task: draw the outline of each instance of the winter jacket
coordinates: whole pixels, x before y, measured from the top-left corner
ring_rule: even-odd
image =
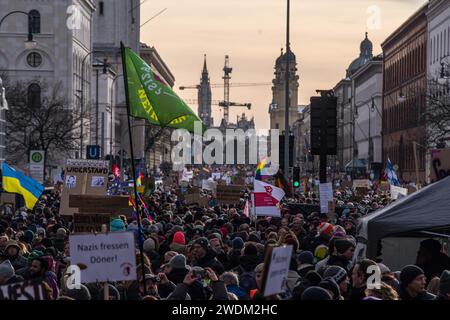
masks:
[[[8,259],[15,270],[18,270],[24,268],[28,266],[28,263],[26,258],[20,255],[15,256],[17,257],[8,257]]]
[[[297,282],[300,277],[298,273],[299,272],[297,272],[293,270],[289,270],[288,272],[287,281],[287,288],[291,291],[289,292],[293,292],[295,286]]]
[[[260,258],[256,255],[245,255],[240,257],[239,262],[239,266],[233,270],[235,271],[240,275],[245,272],[250,272],[254,271],[256,267],[260,262]]]
[[[224,266],[226,270],[230,270],[235,268],[239,265],[241,254],[241,250],[234,250],[230,252],[228,256],[228,263],[225,267],[225,264]]]
[[[24,280],[25,279],[21,276],[19,275],[15,275],[13,276],[9,279],[6,281],[4,285],[7,285],[15,283],[23,282]]]
[[[241,288],[237,285],[228,285],[226,288],[229,293],[231,293],[235,294],[238,298],[240,300],[250,300],[250,298],[248,294]]]
[[[158,287],[158,291],[160,298],[164,299],[166,298],[175,290],[176,286],[174,283],[169,281],[169,283],[165,284],[159,284]]]
[[[346,270],[347,272],[351,269],[352,265],[351,261],[342,256],[331,255],[327,261],[327,266],[339,266]]]
[[[358,288],[352,287],[348,296],[349,296],[349,300],[361,300],[365,298],[366,296],[365,291],[367,288],[365,285],[364,287]]]
[[[198,299],[191,295],[191,292],[197,291],[192,289],[196,288],[199,283],[202,289],[204,289],[200,282],[196,281],[191,285],[189,286],[183,283],[178,284],[174,291],[168,296],[167,300],[185,300],[189,293],[193,301],[194,300],[206,300],[206,294],[202,299]],[[227,290],[223,281],[216,281],[211,283],[213,293],[212,296],[213,300],[228,300]]]
[[[208,267],[214,270],[217,275],[221,275],[224,271],[224,268],[221,262],[216,258],[216,254],[212,249],[208,249],[208,250],[205,256],[196,262],[194,265],[197,266],[204,268]]]
[[[44,281],[51,287],[52,291],[53,299],[56,300],[59,296],[59,290],[57,282],[57,278],[55,273],[51,271],[49,271],[45,273],[44,277]]]
[[[189,271],[186,269],[172,269],[172,271],[167,275],[168,279],[176,285],[177,285],[183,282],[186,275]]]
[[[409,295],[407,291],[403,288],[400,288],[399,292],[399,296],[401,300],[417,301],[430,300],[435,300],[436,298],[436,296],[426,291],[424,291],[420,293],[415,297],[414,298]]]

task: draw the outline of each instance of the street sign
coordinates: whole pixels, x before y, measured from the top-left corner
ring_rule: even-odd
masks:
[[[44,151],[36,150],[32,150],[30,153],[30,175],[33,179],[42,184],[44,183],[44,158],[45,154]]]
[[[99,160],[100,158],[100,146],[96,145],[88,145],[86,155],[87,155],[87,159],[94,160]]]

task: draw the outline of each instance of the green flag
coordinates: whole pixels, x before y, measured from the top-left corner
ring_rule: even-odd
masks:
[[[164,127],[168,127],[180,129],[185,129],[191,132],[194,132],[194,121],[202,122],[199,118],[182,99],[179,98],[173,91],[159,76],[154,73],[149,65],[135,53],[131,49],[123,47],[124,64],[126,71],[128,85],[126,86],[128,89],[130,114],[132,117],[146,119],[152,124]]]

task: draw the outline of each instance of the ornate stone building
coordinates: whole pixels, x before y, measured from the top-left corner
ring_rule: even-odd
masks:
[[[207,67],[206,58],[205,54],[204,60],[204,64],[201,77],[199,90],[198,91],[198,115],[204,124],[207,128],[212,127],[214,123],[212,116],[212,111],[211,107],[212,101],[212,95],[209,75]]]
[[[275,66],[275,77],[272,88],[273,98],[269,108],[271,129],[279,129],[281,135],[284,131],[285,127],[286,81],[286,59],[288,59],[288,54],[282,51],[280,56],[277,58]],[[299,77],[297,74],[297,63],[295,54],[291,51],[289,54],[289,58],[290,80],[289,79],[290,97],[289,124],[290,128],[299,119],[298,106],[298,99]]]

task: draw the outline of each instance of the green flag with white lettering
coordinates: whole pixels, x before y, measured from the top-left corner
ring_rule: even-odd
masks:
[[[152,124],[165,127],[184,129],[194,132],[194,121],[202,122],[199,118],[181,98],[156,74],[146,62],[130,49],[123,47],[124,64],[126,69],[127,83],[130,113],[131,117],[146,119]],[[202,129],[204,128],[202,123]]]

